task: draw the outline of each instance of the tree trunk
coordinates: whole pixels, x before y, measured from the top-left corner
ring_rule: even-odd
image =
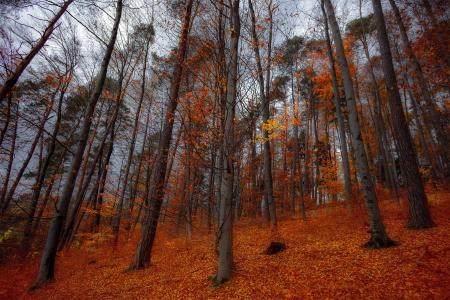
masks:
[[[212,226],[212,210],[214,198],[215,175],[216,149],[213,145],[211,148],[210,168],[209,172],[208,189],[207,209],[206,210],[206,224],[208,232],[209,233],[211,232]]]
[[[336,46],[336,51],[343,78],[344,90],[347,103],[347,107],[349,111],[349,122],[358,171],[359,179],[362,186],[370,223],[371,227],[371,238],[366,244],[367,247],[378,248],[392,246],[394,243],[388,236],[385,230],[378,204],[374,186],[371,176],[365,151],[357,114],[357,110],[354,95],[353,84],[350,71],[348,65],[340,32],[335,16],[333,7],[330,0],[323,0],[321,5],[325,5],[329,23],[333,36],[334,42]]]
[[[417,163],[415,150],[412,141],[403,110],[399,92],[394,68],[392,58],[384,17],[380,0],[372,0],[377,30],[377,34],[382,60],[383,69],[392,119],[393,126],[396,138],[398,142],[400,161],[404,174],[408,188],[409,216],[408,226],[411,228],[427,228],[433,226],[426,195]]]
[[[75,198],[74,204],[72,209],[69,214],[65,226],[61,235],[58,249],[61,250],[69,244],[69,240],[72,235],[76,220],[82,205],[83,200],[84,201],[86,193],[91,183],[91,179],[93,175],[100,158],[102,157],[103,151],[104,146],[110,125],[110,123],[106,129],[103,137],[100,141],[98,147],[99,148],[94,158],[90,169],[87,171],[87,168],[91,154],[91,151],[97,131],[97,128],[100,122],[101,117],[103,108],[103,103],[99,110],[98,118],[94,124],[95,130],[91,133],[87,148],[84,157],[81,168],[81,175],[79,180],[78,189]],[[119,106],[119,101],[116,101],[116,106]],[[88,175],[86,177],[86,170]]]
[[[379,92],[379,87],[376,78],[372,62],[369,53],[369,48],[365,36],[362,36],[361,40],[366,58],[368,62],[369,68],[369,73],[372,85],[372,90],[375,102],[374,112],[375,116],[374,120],[377,138],[379,154],[379,158],[384,168],[386,174],[386,178],[389,184],[389,188],[392,189],[394,188],[393,180],[391,174],[391,169],[389,166],[389,162],[387,158],[386,151],[386,147],[388,140],[386,134],[381,107],[381,98]],[[360,15],[362,18],[361,6],[360,4]]]
[[[53,105],[54,101],[54,97],[52,97],[51,102],[47,104],[47,107],[45,111],[41,121],[39,125],[38,130],[26,157],[22,164],[22,165],[7,195],[3,204],[1,213],[4,214],[8,208],[11,201],[15,193],[17,187],[27,167],[33,156],[34,152],[44,130],[44,127],[47,121]]]
[[[148,131],[150,116],[150,110],[148,110],[145,124],[145,128],[143,140],[141,148],[139,161],[137,169],[137,174],[132,193],[132,198],[135,199],[138,193],[138,187],[141,176],[141,174],[142,164],[145,158],[145,154],[146,144],[148,136]],[[127,230],[130,230],[132,225],[131,215],[134,207],[133,203],[133,207],[130,208],[130,218],[127,225]],[[140,208],[142,207],[143,203],[140,203]],[[148,109],[152,106],[149,104]]]
[[[11,115],[12,99],[11,94],[8,98],[6,113],[6,116],[4,120],[4,125],[0,134],[0,148],[2,144],[7,131],[8,131],[8,127],[10,123],[11,119]]]
[[[299,180],[300,203],[300,209],[301,215],[303,220],[306,220],[306,215],[305,204],[304,200],[305,188],[303,183],[302,164],[302,158],[300,150],[301,150],[301,142],[298,130],[298,126],[294,126],[295,144],[296,149],[297,153],[293,155],[298,156],[298,163],[295,168],[298,168]],[[300,122],[300,107],[301,89],[300,78],[297,78],[297,91],[298,95],[296,103],[297,111],[295,111],[295,104],[294,107],[294,113],[296,113],[296,117]]]
[[[31,247],[33,237],[35,236],[35,233],[38,228],[43,214],[46,207],[51,194],[54,183],[57,179],[58,172],[60,172],[61,166],[65,165],[64,164],[64,158],[68,151],[68,147],[64,146],[63,149],[64,149],[60,157],[56,158],[55,161],[59,161],[54,171],[50,177],[50,181],[45,191],[44,196],[43,202],[37,214],[34,222],[31,229],[31,237],[29,242]],[[71,131],[66,141],[70,141],[75,133],[76,129],[76,125]]]
[[[177,62],[174,68],[169,97],[169,104],[166,113],[157,155],[151,178],[151,184],[149,194],[149,204],[146,208],[139,243],[135,255],[134,260],[128,269],[140,269],[146,267],[150,263],[151,253],[160,214],[162,202],[165,193],[164,186],[165,176],[167,167],[168,155],[172,138],[172,134],[176,108],[177,108],[179,91],[187,48],[187,42],[191,19],[193,0],[187,0],[185,7],[183,23],[182,24],[182,31],[180,36],[177,57]]]
[[[23,240],[24,252],[27,253],[30,245],[29,241],[31,237],[32,226],[34,219],[39,199],[40,194],[51,162],[56,148],[56,140],[59,130],[61,124],[62,110],[62,104],[64,97],[65,93],[65,89],[62,89],[60,95],[58,102],[57,117],[51,137],[50,144],[48,148],[45,160],[38,174],[35,185],[33,187],[33,191],[31,199],[31,208],[27,220],[24,231],[24,238]]]
[[[400,35],[406,51],[408,55],[416,76],[414,77],[420,88],[422,97],[426,111],[425,116],[427,120],[433,127],[435,131],[438,143],[438,154],[444,166],[441,171],[442,173],[443,181],[448,180],[450,167],[449,162],[448,138],[445,125],[442,120],[431,94],[420,64],[413,50],[410,42],[399,10],[394,0],[389,0],[391,6],[398,26],[400,30]],[[427,0],[422,2],[428,2]]]
[[[268,47],[268,62],[266,78],[266,86],[264,89],[264,82],[263,73],[259,48],[259,42],[256,31],[256,19],[252,1],[249,0],[249,8],[251,16],[252,26],[252,43],[257,65],[259,90],[261,100],[263,121],[265,125],[270,117],[270,65],[271,55],[272,33],[272,29],[273,25],[272,20],[272,10],[271,1],[269,4],[269,15],[270,23]],[[264,164],[264,201],[269,210],[270,223],[274,226],[276,226],[276,212],[273,194],[273,189],[271,153],[269,136],[267,130],[263,130],[264,142],[263,150]]]
[[[252,126],[251,131],[252,131],[251,135],[250,146],[250,168],[249,173],[250,171],[251,189],[251,194],[250,196],[252,209],[251,210],[251,216],[256,218],[258,207],[257,179],[256,177],[257,173],[256,158],[256,122],[254,114],[253,108],[252,106],[251,121]]]
[[[3,178],[3,184],[2,188],[0,192],[0,208],[3,207],[4,202],[7,194],[9,182],[11,174],[14,158],[16,147],[17,131],[19,124],[18,125],[19,111],[19,106],[17,103],[16,110],[16,115],[15,119],[13,132],[9,154],[7,167],[6,172]]]
[[[100,226],[101,218],[101,210],[103,203],[106,181],[107,176],[110,165],[110,159],[113,152],[114,147],[115,133],[115,122],[114,122],[110,132],[110,140],[107,154],[103,163],[103,168],[99,185],[99,190],[97,202],[97,205],[95,209],[94,226],[94,231],[98,231]]]
[[[135,116],[133,130],[128,153],[127,162],[125,166],[125,170],[123,186],[120,196],[119,201],[119,206],[116,218],[114,224],[113,228],[114,240],[114,245],[117,245],[119,232],[122,209],[123,201],[124,203],[125,192],[127,188],[130,169],[131,164],[135,148],[137,132],[138,132],[139,122],[142,104],[144,99],[147,63],[150,43],[148,40],[145,47],[144,62],[142,80],[140,93],[138,105]],[[129,212],[129,218],[126,219],[131,218],[131,212],[132,206],[130,203]]]
[[[231,278],[233,263],[233,253],[232,249],[233,239],[233,190],[235,149],[234,134],[234,124],[238,70],[238,48],[240,32],[239,0],[233,0],[230,4],[230,30],[231,34],[230,49],[230,61],[227,88],[225,112],[224,119],[223,160],[222,194],[219,213],[218,245],[219,249],[218,270],[215,279],[216,282],[221,283]]]
[[[269,137],[268,132],[264,129],[264,150],[263,154],[264,160],[264,170],[265,188],[265,192],[267,196],[267,202],[269,210],[270,216],[271,226],[277,226],[276,210],[275,201],[273,193],[272,165],[272,157]],[[270,120],[270,95],[271,73],[271,54],[272,46],[273,24],[273,19],[272,15],[273,11],[272,4],[272,0],[269,0],[268,10],[269,12],[269,33],[268,42],[267,59],[268,63],[266,73],[266,86],[265,93],[266,91],[265,101],[263,105],[262,112],[263,122],[266,123]]]
[[[12,74],[8,78],[0,90],[0,103],[2,103],[3,99],[8,96],[19,79],[21,75],[26,68],[31,62],[35,56],[44,46],[47,41],[51,35],[56,26],[55,26],[58,21],[65,12],[70,4],[74,1],[70,0],[65,2],[60,8],[58,12],[52,19],[47,26],[42,36],[32,48],[25,58],[19,63]]]
[[[330,67],[330,71],[332,82],[334,96],[333,100],[334,100],[336,116],[338,124],[338,131],[340,139],[340,143],[342,162],[343,171],[344,175],[345,197],[347,201],[350,201],[352,197],[352,186],[350,176],[350,167],[348,155],[347,142],[345,131],[344,117],[342,113],[340,101],[339,90],[335,66],[335,62],[331,46],[331,42],[329,34],[328,23],[325,12],[324,14],[325,33],[327,44],[327,53],[329,61]]]
[[[56,214],[52,220],[49,228],[46,242],[41,261],[38,275],[36,280],[31,289],[39,288],[54,278],[54,271],[57,247],[59,242],[60,236],[74,188],[78,172],[81,165],[83,155],[89,134],[95,107],[103,89],[109,63],[116,39],[122,12],[122,0],[117,1],[116,15],[110,39],[103,59],[94,91],[89,100],[77,145],[77,149],[71,165],[69,173],[63,191],[62,196],[57,205]]]

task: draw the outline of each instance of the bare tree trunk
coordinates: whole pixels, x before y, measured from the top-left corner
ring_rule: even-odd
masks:
[[[93,143],[97,133],[97,127],[100,121],[103,108],[103,103],[99,110],[98,119],[94,123],[95,128],[91,134],[88,143],[87,149],[85,153],[81,168],[81,175],[79,181],[77,192],[75,196],[74,204],[72,209],[71,209],[64,228],[61,234],[58,250],[62,250],[66,246],[67,246],[71,235],[72,235],[76,220],[87,191],[91,183],[92,174],[93,175],[100,157],[102,156],[105,141],[108,134],[108,129],[110,125],[106,129],[104,135],[99,144],[99,148],[93,160],[91,168],[87,171],[88,162],[91,155],[91,151]],[[117,101],[117,106],[119,105],[119,101]]]
[[[260,54],[259,49],[259,42],[256,31],[256,19],[252,1],[249,0],[249,6],[252,24],[252,44],[255,55],[257,67],[258,75],[259,92],[260,94],[262,109],[263,122],[267,123],[270,117],[270,64],[271,54],[272,32],[272,3],[269,4],[269,13],[270,23],[268,47],[268,62],[266,80],[266,86],[264,89],[264,80]],[[269,215],[271,223],[274,227],[276,224],[276,212],[273,194],[273,184],[272,175],[270,143],[268,131],[264,129],[264,150],[263,154],[264,158],[264,188],[265,194],[264,198],[265,206],[269,208]]]
[[[12,199],[15,193],[17,187],[28,165],[32,158],[35,151],[37,145],[43,133],[45,124],[52,109],[54,101],[54,97],[53,96],[49,104],[48,102],[45,112],[39,125],[38,130],[26,157],[22,164],[22,165],[7,195],[3,204],[1,213],[4,214],[7,210]]]
[[[389,106],[391,113],[393,126],[400,152],[400,161],[405,177],[408,189],[409,215],[408,227],[413,228],[427,228],[433,226],[426,195],[417,163],[415,150],[412,141],[403,110],[397,83],[387,32],[381,4],[379,0],[372,0],[377,30],[377,35],[382,59],[383,71],[388,94]]]
[[[158,152],[152,173],[151,180],[149,204],[146,210],[141,231],[141,235],[134,259],[129,268],[130,269],[140,269],[145,267],[150,263],[151,253],[160,214],[162,202],[165,193],[164,186],[165,176],[167,167],[168,155],[172,138],[172,134],[176,108],[178,104],[179,91],[187,48],[187,42],[191,19],[192,6],[194,0],[187,0],[185,7],[181,33],[178,47],[177,62],[174,68],[170,91],[169,102],[164,121]]]
[[[151,162],[151,154],[150,156],[151,150],[151,145],[150,143],[149,150],[149,156],[148,160],[146,164],[146,173],[145,178],[146,178],[144,195],[143,198],[143,202],[140,206],[134,223],[133,229],[136,227],[140,219],[141,213],[143,207],[147,208],[149,205],[150,184],[153,170],[154,163]]]
[[[374,186],[369,169],[368,163],[360,128],[354,96],[353,84],[345,53],[340,31],[335,16],[333,7],[330,0],[321,0],[326,9],[328,21],[332,31],[338,59],[342,72],[345,95],[349,112],[349,122],[355,154],[359,177],[359,180],[362,186],[370,223],[371,227],[371,239],[366,244],[366,246],[376,248],[392,246],[394,243],[388,236],[385,230],[378,204]]]
[[[75,203],[69,215],[69,217],[63,232],[60,240],[59,249],[61,249],[66,246],[68,246],[75,226],[76,220],[86,195],[86,193],[91,183],[92,177],[98,164],[100,169],[101,161],[103,154],[104,148],[107,137],[111,128],[115,122],[120,104],[120,100],[116,100],[116,109],[111,120],[106,127],[104,134],[98,145],[98,150],[93,159],[91,168],[89,170],[86,177],[84,173],[80,180],[80,185],[74,201]],[[90,155],[90,151],[92,144],[89,144],[88,150],[86,154],[85,159],[86,166]],[[87,168],[84,165],[83,169]],[[85,170],[82,171],[85,173]]]
[[[298,130],[299,116],[298,112],[299,108],[296,103],[295,98],[294,77],[294,73],[293,66],[291,66],[291,96],[293,111],[293,133],[294,137],[293,150],[293,154],[291,170],[290,183],[291,187],[290,194],[291,209],[295,215],[296,203],[297,189],[296,182],[296,178],[297,168],[300,166],[299,161],[299,150],[300,146],[299,143]],[[301,188],[301,184],[299,184],[300,190]],[[300,176],[298,180],[301,180]]]
[[[9,153],[7,169],[6,168],[6,173],[3,179],[3,184],[2,189],[0,192],[0,205],[2,208],[7,194],[10,177],[16,148],[17,131],[18,127],[19,110],[19,106],[17,104],[16,109],[16,115],[14,125],[13,135],[12,136],[10,149]]]
[[[214,146],[212,146],[211,149],[210,169],[209,173],[208,188],[208,194],[207,205],[206,214],[207,212],[206,218],[207,218],[206,222],[208,233],[210,233],[212,228],[212,207],[214,199],[214,195],[215,175],[215,170],[216,154],[216,150]]]
[[[107,154],[103,163],[103,168],[100,180],[98,197],[97,201],[97,205],[95,209],[96,213],[94,219],[94,231],[98,231],[100,226],[101,218],[101,210],[103,203],[106,181],[107,176],[110,165],[110,159],[113,152],[114,147],[115,133],[115,127],[116,125],[114,121],[110,133],[110,140]]]
[[[267,202],[269,209],[270,219],[272,226],[277,226],[276,210],[275,201],[273,193],[272,165],[272,157],[269,137],[268,132],[264,129],[264,139],[265,137],[264,146],[264,168],[265,188],[265,192],[267,196]],[[266,90],[265,88],[266,95],[264,99],[265,101],[263,105],[262,112],[263,122],[266,123],[270,120],[270,95],[271,73],[271,56],[272,46],[273,24],[273,16],[272,18],[273,11],[272,4],[272,0],[269,0],[268,8],[269,14],[269,33],[268,42],[267,59],[268,63],[266,73]]]
[[[386,147],[388,140],[386,134],[381,107],[381,98],[379,92],[379,87],[375,75],[371,59],[370,57],[368,45],[365,37],[362,37],[361,41],[363,45],[365,55],[369,65],[369,75],[370,75],[375,103],[374,111],[375,117],[375,126],[377,137],[379,152],[380,152],[379,157],[385,170],[390,189],[394,188],[393,180],[391,174],[391,168],[390,168],[386,153]],[[360,16],[362,16],[361,9],[360,5]]]
[[[352,199],[352,187],[350,175],[350,167],[347,146],[347,141],[345,132],[345,128],[344,117],[342,113],[340,101],[339,90],[335,66],[335,62],[331,46],[331,42],[329,34],[328,22],[325,13],[324,15],[325,33],[327,44],[327,53],[329,61],[330,67],[330,71],[332,82],[334,96],[334,100],[336,115],[338,126],[338,131],[340,139],[340,143],[342,162],[343,171],[344,175],[345,197],[348,202]]]
[[[57,117],[51,137],[50,144],[48,148],[45,160],[38,174],[35,185],[33,187],[33,191],[31,199],[31,206],[28,218],[25,226],[23,243],[24,249],[27,254],[29,247],[30,243],[29,242],[31,237],[32,227],[39,199],[40,194],[51,162],[56,148],[56,140],[59,130],[61,124],[62,110],[62,104],[64,97],[65,93],[65,89],[62,89],[58,100]]]
[[[294,127],[295,141],[295,142],[297,149],[298,164],[297,164],[296,168],[298,168],[299,180],[300,203],[300,209],[301,215],[303,220],[306,220],[306,213],[304,197],[305,191],[305,187],[303,183],[304,175],[303,177],[302,158],[300,151],[301,149],[301,141],[298,130],[298,126],[295,126],[297,127],[297,131],[295,131],[296,128]],[[300,122],[300,107],[301,89],[300,78],[298,78],[297,81],[297,91],[298,95],[296,103],[297,109],[296,115]]]
[[[217,68],[216,81],[215,83],[218,89],[218,99],[217,103],[218,108],[216,112],[218,125],[220,131],[218,134],[223,136],[224,122],[226,95],[226,87],[222,82],[227,82],[228,78],[227,65],[225,54],[226,45],[225,44],[225,23],[224,18],[226,18],[224,11],[224,0],[220,0],[217,17],[217,53],[219,62]],[[217,172],[216,189],[215,188],[216,198],[214,209],[214,216],[216,219],[216,224],[219,224],[219,205],[221,202],[222,191],[221,190],[222,186],[223,166],[223,139],[219,139],[217,165],[216,169],[220,171]]]
[[[313,92],[313,83],[311,80],[309,85],[308,90],[310,101],[310,106],[312,117],[312,121],[314,137],[313,154],[314,152],[314,162],[315,168],[311,171],[313,171],[313,198],[317,205],[320,205],[319,191],[320,185],[319,187],[320,177],[320,152],[315,150],[318,150],[319,144],[319,139],[317,127],[318,116],[318,112],[316,108],[316,98]]]
[[[100,190],[100,186],[102,181],[102,175],[104,170],[103,159],[103,157],[100,159],[97,172],[97,177],[96,184],[95,189],[96,187],[96,193],[94,199],[92,199],[92,208],[95,212],[92,217],[92,221],[90,227],[90,232],[96,232],[97,226],[96,221],[98,210],[98,202]],[[103,156],[103,153],[102,152],[102,156]]]
[[[75,217],[74,226],[73,224],[73,229],[68,232],[67,235],[65,244],[67,245],[71,244],[80,227],[86,213],[86,211],[84,211],[78,216],[77,214]],[[88,208],[91,206],[94,208],[95,201],[97,197],[99,190],[100,181],[101,169],[101,164],[99,164],[98,168],[99,172],[97,173],[100,173],[98,177],[97,177],[91,192],[89,196],[88,195],[88,200],[85,207]]]
[[[235,164],[234,170],[233,189],[233,198],[231,199],[234,199],[233,204],[234,211],[233,220],[235,219],[239,221],[241,214],[242,210],[241,187],[240,188],[241,176],[242,172],[241,171],[241,156],[242,152],[240,148],[234,151],[237,152],[235,151],[239,152],[234,156]]]
[[[6,113],[6,116],[4,120],[4,125],[0,134],[0,148],[2,144],[10,123],[11,119],[11,115],[12,99],[11,94],[8,98]]]
[[[422,97],[426,111],[425,117],[427,122],[431,124],[435,131],[438,143],[438,154],[443,165],[441,172],[442,174],[443,180],[448,180],[450,167],[449,162],[448,136],[447,136],[445,124],[440,120],[442,119],[434,102],[420,64],[413,50],[410,42],[399,10],[394,0],[389,0],[391,6],[398,26],[400,30],[400,34],[406,51],[415,73],[415,78],[420,88]],[[434,137],[430,136],[431,140]],[[427,0],[422,2],[428,2]]]
[[[63,192],[62,196],[57,205],[56,214],[51,223],[48,232],[47,240],[45,245],[37,278],[31,289],[39,288],[54,278],[54,271],[57,247],[58,245],[63,224],[64,223],[78,173],[89,134],[95,107],[103,89],[109,63],[116,39],[122,12],[122,0],[117,0],[116,15],[111,35],[101,66],[93,94],[90,96],[83,123],[80,136],[78,140],[77,150],[73,159]]]
[[[438,179],[435,168],[434,167],[433,161],[429,152],[429,148],[430,148],[425,138],[423,125],[420,119],[418,106],[416,100],[411,91],[409,87],[408,89],[409,97],[411,101],[412,105],[412,109],[414,118],[417,128],[417,133],[419,137],[420,143],[422,147],[422,151],[426,159],[426,160],[431,168],[431,173],[433,181]]]
[[[39,226],[43,213],[45,210],[52,191],[53,185],[57,178],[58,172],[60,172],[61,167],[64,163],[64,159],[69,149],[64,146],[64,150],[60,156],[59,161],[55,159],[58,163],[54,171],[50,176],[50,180],[45,191],[42,204],[37,214],[34,222],[31,229],[30,240],[29,242],[31,247],[33,237],[35,236],[35,233]],[[70,141],[75,133],[77,127],[74,127],[69,135],[67,141]]]
[[[133,130],[128,153],[127,161],[125,167],[124,181],[119,200],[119,206],[118,211],[115,222],[113,227],[114,241],[114,245],[117,245],[119,233],[120,226],[120,222],[123,202],[124,202],[125,192],[127,188],[130,169],[131,164],[133,157],[136,142],[136,138],[138,130],[142,104],[144,99],[145,91],[146,76],[147,64],[150,42],[148,40],[145,47],[144,62],[142,80],[140,93],[138,105],[136,112],[134,123]],[[129,209],[129,213],[130,217],[126,219],[130,219],[131,215],[132,204],[130,204]],[[132,201],[130,198],[130,203]]]
[[[249,173],[250,171],[251,189],[251,194],[250,196],[252,209],[251,212],[251,216],[256,218],[257,213],[258,209],[257,188],[257,180],[256,176],[257,171],[256,160],[256,120],[254,114],[253,107],[252,109],[251,118],[252,122],[250,146],[250,168]]]
[[[233,241],[233,192],[235,147],[234,136],[234,122],[236,98],[238,69],[238,48],[240,32],[239,0],[234,0],[229,2],[230,8],[230,30],[231,34],[230,49],[230,63],[227,84],[227,93],[224,120],[224,129],[223,148],[224,154],[223,159],[224,165],[222,181],[222,194],[219,213],[218,244],[219,249],[218,270],[214,280],[220,284],[231,278],[233,263],[233,253],[232,249]]]
[[[164,183],[164,190],[168,190],[167,189],[169,183],[169,179],[173,168],[173,165],[176,155],[179,144],[181,138],[182,130],[178,130],[177,137],[175,141],[175,143],[171,152],[168,159],[168,164],[165,176]],[[162,219],[164,222],[165,218],[167,209],[164,209],[161,213],[163,214]],[[152,163],[150,169],[152,169],[154,164],[155,163]],[[182,121],[180,128],[184,126]],[[176,187],[178,187],[178,181],[177,179],[177,183]],[[167,205],[169,203],[168,199],[167,201]],[[168,194],[165,194],[165,198],[166,196]],[[148,194],[146,198],[147,200],[148,196]]]
[[[32,48],[25,58],[19,63],[12,74],[8,78],[1,88],[0,91],[0,104],[4,98],[8,96],[12,89],[19,79],[21,75],[26,68],[31,62],[35,56],[44,46],[47,41],[51,35],[56,26],[55,26],[58,21],[65,12],[70,4],[74,1],[72,0],[68,0],[63,4],[56,15],[52,19],[47,26],[42,36]]]
[[[31,233],[28,241],[26,241],[30,244],[26,246],[28,249],[32,247],[33,239],[42,219],[43,214],[47,206],[49,200],[51,196],[51,194],[55,180],[52,177],[52,179],[45,191],[43,199],[42,204],[36,216],[34,223],[32,224]]]
[[[138,192],[138,187],[141,175],[142,164],[144,160],[145,154],[146,144],[148,135],[148,131],[150,116],[150,110],[148,110],[145,124],[145,128],[143,140],[140,153],[140,157],[137,169],[137,174],[132,193],[132,198],[135,199]],[[133,207],[130,208],[130,217],[128,221],[127,228],[127,230],[130,230],[132,225],[132,211],[134,207],[133,203]],[[139,212],[143,204],[142,202],[140,205]],[[151,107],[150,103],[149,105],[149,109]]]
[[[130,166],[133,153],[128,155],[132,157],[127,160],[127,164],[125,168],[125,174],[124,185],[121,191],[119,198],[118,205],[116,209],[117,211],[114,216],[112,220],[112,229],[114,237],[113,246],[117,246],[119,230],[121,217],[124,198],[124,194],[126,190]],[[117,100],[117,104],[116,109],[113,120],[112,119],[113,124],[115,123],[121,103],[123,99],[123,93],[122,84],[123,82],[126,62],[124,62],[120,72],[119,79],[119,87],[116,102]],[[136,142],[131,141],[133,145],[133,152],[134,150],[134,143]],[[118,189],[120,186],[120,179],[118,182]]]
[[[186,227],[186,232],[188,239],[192,238],[192,188],[193,184],[191,180],[191,165],[190,161],[191,159],[191,155],[189,145],[187,145],[187,151],[185,167],[185,193],[185,197],[181,200],[184,201],[184,216]]]

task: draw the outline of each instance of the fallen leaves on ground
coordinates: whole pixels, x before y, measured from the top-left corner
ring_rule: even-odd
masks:
[[[277,232],[273,232],[255,221],[247,219],[236,223],[234,238],[235,272],[233,279],[218,287],[214,287],[208,277],[214,274],[216,267],[216,256],[213,235],[197,234],[189,241],[184,237],[174,236],[169,229],[174,225],[162,225],[157,238],[151,266],[144,270],[125,272],[132,258],[136,243],[136,236],[115,251],[105,244],[94,251],[74,249],[60,253],[57,260],[56,281],[30,294],[27,290],[37,271],[38,259],[0,266],[0,298],[5,299],[218,299],[448,299],[450,295],[450,198],[448,193],[441,192],[430,196],[433,215],[437,226],[426,230],[409,230],[405,228],[407,208],[405,202],[382,201],[382,211],[389,235],[401,244],[396,247],[379,250],[368,250],[360,247],[368,238],[368,227],[362,207],[357,208],[351,216],[344,206],[331,206],[310,212],[306,221],[293,217],[286,216],[280,220]],[[272,256],[262,254],[273,239],[281,240],[288,248],[284,251]]]

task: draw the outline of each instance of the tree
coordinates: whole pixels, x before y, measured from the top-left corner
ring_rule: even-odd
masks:
[[[322,3],[326,9],[329,24],[332,32],[338,60],[342,73],[345,96],[349,113],[349,122],[355,154],[359,180],[362,186],[365,202],[369,217],[371,229],[371,238],[366,244],[367,247],[376,248],[388,247],[395,244],[388,236],[385,230],[378,204],[375,190],[369,169],[368,163],[360,128],[355,101],[354,92],[353,81],[351,77],[340,32],[335,16],[333,7],[330,0],[323,0]]]
[[[139,243],[135,253],[135,257],[129,268],[131,270],[144,268],[150,263],[151,253],[161,210],[162,201],[165,193],[164,187],[164,183],[167,166],[168,154],[172,137],[172,133],[176,109],[178,104],[179,91],[184,64],[188,43],[188,36],[191,20],[192,7],[194,0],[187,0],[184,10],[184,14],[181,33],[179,39],[176,65],[174,68],[170,89],[169,102],[165,116],[155,164],[153,168],[150,185],[149,198],[149,203],[146,208],[141,231]]]
[[[336,116],[338,124],[338,130],[340,139],[340,143],[343,167],[345,188],[346,196],[347,201],[350,201],[352,197],[352,187],[350,175],[350,168],[348,151],[347,146],[347,140],[345,131],[345,127],[344,118],[341,107],[339,91],[339,84],[338,84],[335,66],[335,61],[331,44],[329,33],[328,22],[326,13],[323,4],[322,6],[322,10],[324,18],[324,22],[325,28],[324,28],[327,47],[327,54],[329,62],[330,67],[330,73],[332,82],[333,90],[333,97],[335,108]]]
[[[24,160],[15,179],[14,180],[12,185],[7,194],[3,194],[0,199],[1,207],[1,214],[4,214],[9,207],[17,188],[20,181],[32,158],[38,143],[43,133],[45,125],[54,103],[54,100],[57,94],[58,88],[53,94],[47,103],[43,103],[46,107],[44,114],[38,126],[38,129],[36,134]]]
[[[360,18],[353,20],[347,24],[347,31],[361,42],[367,62],[371,87],[371,91],[375,102],[374,107],[374,124],[378,146],[378,164],[383,170],[385,179],[387,179],[388,187],[391,189],[397,190],[397,179],[393,171],[394,168],[390,166],[389,151],[389,141],[387,137],[386,130],[383,118],[382,105],[382,98],[380,94],[378,81],[376,77],[373,63],[369,53],[369,48],[367,36],[375,31],[375,25],[373,21],[373,15],[371,14],[365,17],[362,17],[362,2],[359,4]]]
[[[414,147],[412,143],[410,134],[404,114],[398,89],[396,76],[392,60],[392,56],[381,4],[379,0],[372,0],[372,3],[377,30],[377,36],[382,59],[383,71],[385,78],[385,82],[388,95],[389,104],[395,136],[399,147],[402,170],[404,173],[408,190],[409,216],[408,227],[417,229],[431,227],[433,225],[423,184],[417,163],[417,159]]]
[[[64,2],[57,13],[52,19],[47,26],[43,34],[36,44],[32,48],[25,58],[22,60],[20,62],[1,88],[0,91],[0,104],[6,98],[13,88],[26,68],[31,62],[35,56],[44,46],[47,41],[50,37],[54,30],[58,21],[65,12],[73,0],[69,0]]]
[[[252,1],[249,0],[249,6],[252,24],[252,43],[257,65],[259,90],[261,100],[263,123],[268,123],[270,116],[270,68],[272,40],[272,29],[273,25],[272,14],[272,3],[270,0],[268,5],[269,15],[269,31],[268,50],[267,54],[268,62],[265,88],[264,83],[263,72],[259,50],[259,40],[256,33],[256,19],[253,7]],[[268,209],[271,224],[276,227],[276,213],[275,202],[273,194],[272,163],[272,159],[269,135],[267,130],[263,130],[264,140],[264,203],[265,209]]]
[[[439,145],[438,150],[438,169],[442,179],[445,181],[449,178],[448,170],[450,170],[449,160],[448,141],[445,126],[442,121],[439,112],[439,110],[436,106],[430,92],[429,87],[421,66],[413,50],[404,24],[399,10],[395,1],[396,0],[389,0],[395,19],[400,31],[400,35],[406,51],[415,73],[414,79],[418,84],[422,93],[422,98],[424,101],[424,105],[426,112],[426,121],[432,125],[436,133],[437,140]],[[431,8],[429,2],[425,0],[422,2],[428,5],[430,12]],[[429,136],[432,140],[432,135]]]
[[[219,247],[218,270],[214,280],[218,283],[222,283],[231,277],[233,265],[232,237],[233,231],[233,207],[234,165],[235,155],[234,151],[235,147],[234,138],[234,122],[236,98],[238,67],[238,51],[240,32],[239,0],[229,1],[230,9],[230,30],[231,34],[230,45],[230,66],[228,77],[225,112],[224,121],[223,162],[222,193],[219,214],[219,224],[218,243]]]
[[[47,178],[56,149],[58,134],[60,130],[62,119],[63,100],[64,100],[67,90],[72,80],[74,71],[79,58],[79,43],[77,39],[73,38],[68,42],[64,39],[62,39],[61,44],[62,48],[66,50],[63,61],[65,62],[63,72],[58,79],[62,82],[59,93],[59,96],[56,111],[56,119],[47,150],[46,156],[42,165],[38,170],[31,198],[31,205],[29,214],[24,231],[24,241],[23,239],[24,255],[28,252],[32,237],[32,227],[36,212],[41,191],[43,187],[45,178]]]
[[[63,190],[62,196],[58,203],[55,216],[53,218],[49,228],[46,243],[43,252],[37,278],[31,289],[39,288],[54,278],[54,273],[56,254],[60,236],[76,181],[77,175],[81,165],[83,155],[86,145],[92,121],[92,117],[98,100],[101,94],[107,73],[109,63],[116,39],[122,13],[122,8],[123,4],[122,0],[117,0],[116,14],[110,38],[101,65],[94,91],[89,99],[89,104],[85,113],[80,135],[78,139],[77,148],[71,164],[70,171]]]

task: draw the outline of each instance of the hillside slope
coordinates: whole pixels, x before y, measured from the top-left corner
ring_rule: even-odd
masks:
[[[88,243],[59,255],[55,282],[33,293],[27,291],[37,269],[37,257],[33,261],[0,266],[0,298],[5,299],[208,299],[379,299],[447,299],[450,295],[450,198],[448,193],[430,195],[433,215],[438,226],[428,230],[414,231],[405,229],[405,204],[385,201],[381,204],[389,235],[401,243],[398,247],[380,250],[367,250],[360,247],[368,237],[363,208],[359,207],[351,217],[344,207],[330,207],[310,212],[306,222],[296,218],[285,217],[279,224],[278,232],[273,232],[249,220],[245,220],[237,224],[235,232],[235,274],[232,280],[219,287],[213,287],[208,277],[214,273],[216,266],[216,258],[212,235],[196,235],[190,243],[183,237],[176,237],[164,225],[160,231],[153,257],[153,265],[145,270],[133,272],[124,272],[132,258],[136,239],[132,238],[124,247],[113,252],[109,245],[96,246]],[[272,256],[262,254],[265,248],[274,239],[284,242],[288,247],[285,251]]]

